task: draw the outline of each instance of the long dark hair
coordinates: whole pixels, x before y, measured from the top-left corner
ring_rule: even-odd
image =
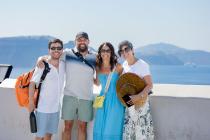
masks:
[[[104,46],[110,47],[109,48],[111,51],[110,61],[111,69],[112,71],[114,67],[117,63],[117,54],[116,56],[115,51],[113,45],[109,42],[105,42],[103,43],[99,46],[98,53],[96,61],[96,64],[99,69],[101,69],[103,61],[101,57],[101,50],[103,47]]]

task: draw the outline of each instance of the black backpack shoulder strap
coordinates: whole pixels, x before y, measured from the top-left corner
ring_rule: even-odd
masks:
[[[43,62],[45,66],[44,70],[41,77],[40,82],[42,82],[45,78],[48,72],[50,72],[50,68],[48,63],[44,61]]]
[[[36,109],[38,106],[38,102],[39,100],[41,87],[42,83],[46,77],[47,73],[51,72],[50,71],[50,68],[48,63],[44,61],[43,60],[44,66],[45,64],[44,70],[40,79],[40,81],[38,87],[38,92],[37,99],[35,105]]]
[[[72,51],[80,60],[93,69],[94,72],[94,66],[93,66],[85,59],[84,58],[79,52],[75,52],[73,48]]]
[[[77,52],[74,51],[74,49],[71,49],[74,54],[79,58],[81,57],[81,54]]]

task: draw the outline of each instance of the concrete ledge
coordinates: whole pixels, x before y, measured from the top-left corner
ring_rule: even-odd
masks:
[[[150,98],[151,107],[155,130],[155,134],[156,140],[206,140],[210,138],[210,110],[209,112],[210,104],[210,85],[202,86],[204,85],[185,85],[163,84],[155,84],[153,90],[154,94]],[[3,82],[0,86],[0,100],[1,104],[0,109],[1,114],[0,117],[0,133],[1,131],[0,139],[5,140],[15,140],[19,139],[24,140],[33,139],[33,135],[31,133],[30,135],[29,126],[28,114],[27,110],[20,108],[17,104],[15,95],[14,88],[15,79],[9,79]],[[93,122],[88,123],[88,140],[92,140],[92,132]],[[60,120],[59,133],[52,139],[57,140],[61,138],[61,132],[64,123]],[[74,133],[73,140],[75,139],[76,133],[76,128],[73,129]],[[100,89],[95,87],[94,90],[96,94]]]
[[[15,86],[16,79],[6,79],[3,81],[2,82],[0,85],[0,88],[14,88]]]
[[[155,84],[153,89],[155,94],[152,95],[155,96],[160,96],[177,97],[185,97],[190,98],[188,97],[197,98],[210,98],[210,85],[186,85],[170,84]]]

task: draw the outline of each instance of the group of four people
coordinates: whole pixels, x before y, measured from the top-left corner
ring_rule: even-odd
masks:
[[[96,112],[93,131],[93,140],[153,140],[154,136],[152,120],[148,99],[143,107],[139,107],[135,105],[142,96],[148,94],[152,87],[152,80],[148,64],[141,59],[135,57],[132,43],[128,41],[123,41],[119,44],[118,51],[119,56],[125,59],[124,63],[121,65],[117,60],[118,58],[112,44],[108,42],[101,44],[96,55],[88,49],[89,41],[88,33],[80,32],[76,35],[75,42],[75,48],[63,50],[63,44],[61,40],[55,39],[49,42],[49,56],[40,57],[31,81],[30,88],[30,101],[29,112],[34,111],[33,97],[34,85],[38,83],[44,69],[43,60],[48,62],[51,69],[44,80],[40,94],[40,98],[36,112],[38,132],[36,134],[36,139],[39,140],[43,139],[48,140],[57,132],[59,119],[60,107],[60,98],[63,92],[63,96],[61,117],[64,121],[64,128],[62,134],[62,140],[70,140],[74,120],[77,120],[78,128],[77,140],[85,140],[87,137],[86,131],[87,127],[87,122],[90,122],[93,118],[93,84],[99,85],[99,83],[102,87],[100,95],[106,94],[103,106],[104,107],[96,109]],[[125,108],[117,97],[116,88],[116,84],[121,74],[125,73],[130,72],[137,74],[145,81],[146,85],[143,91],[135,95],[130,96],[131,100],[130,103],[134,104],[134,106],[127,108]],[[112,73],[108,90],[105,94],[106,84],[110,73]]]

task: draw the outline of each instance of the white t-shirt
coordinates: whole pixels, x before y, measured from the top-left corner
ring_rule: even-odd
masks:
[[[129,72],[134,73],[138,75],[142,78],[148,75],[150,75],[150,71],[149,66],[146,62],[141,59],[139,59],[136,63],[132,65],[128,65],[128,63],[126,60],[123,64],[123,73],[125,73]]]
[[[59,64],[59,70],[52,65],[50,64],[49,63],[50,71],[45,78],[45,80],[43,81],[41,89],[40,94],[37,111],[39,112],[48,113],[54,113],[59,111],[60,109],[60,100],[63,90],[64,76],[64,72],[65,68],[63,67],[65,66],[61,61]],[[33,75],[31,81],[35,82],[37,86],[39,82],[44,69],[45,68],[39,69],[41,68],[36,67]]]
[[[142,78],[148,75],[150,75],[149,65],[144,61],[141,59],[139,59],[136,63],[132,65],[128,65],[127,61],[126,60],[123,64],[123,69],[124,67],[123,73],[125,73],[129,72],[134,73],[141,77]],[[135,122],[138,120],[139,112],[141,112],[141,115],[145,115],[147,112],[149,106],[148,99],[146,103],[144,106],[137,109],[135,109],[135,106],[132,106],[126,109],[128,109],[129,116],[130,114],[131,120],[133,120]],[[140,110],[142,111],[139,111]]]

